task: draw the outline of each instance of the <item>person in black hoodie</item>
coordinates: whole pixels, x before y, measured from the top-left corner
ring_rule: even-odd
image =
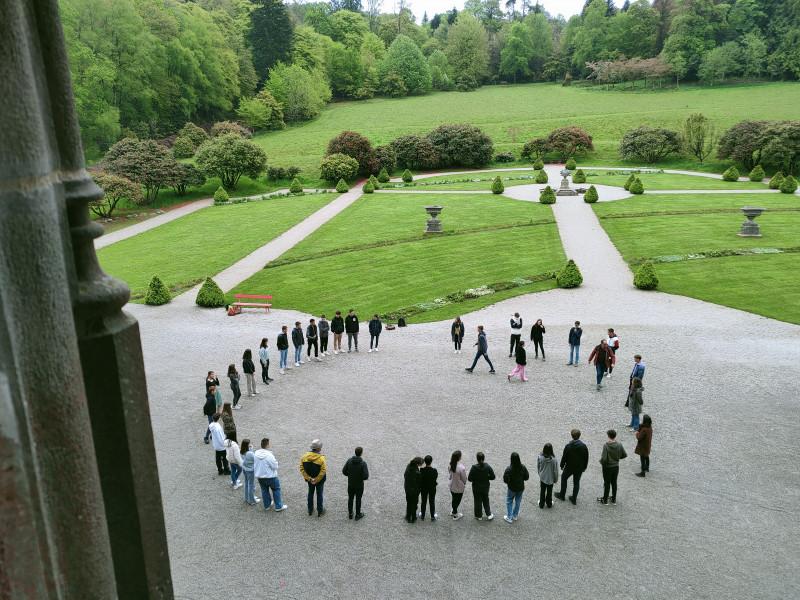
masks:
[[[309,324],[306,329],[307,351],[308,360],[310,361],[312,346],[314,349],[314,357],[317,361],[321,361],[318,355],[318,328],[314,319],[313,318],[309,320]]]
[[[213,416],[216,413],[216,394],[215,396],[216,387],[212,384],[206,387],[207,390],[203,410],[203,414],[207,417],[208,425],[212,424]],[[210,441],[211,431],[208,427],[204,437],[204,443],[209,445]]]
[[[382,331],[382,324],[378,315],[376,313],[368,323],[368,327],[370,334],[370,347],[369,352],[373,352],[373,341],[374,343],[374,351],[377,352],[378,350],[379,337]]]
[[[406,513],[405,520],[409,523],[415,523],[417,519],[417,509],[421,488],[420,467],[423,463],[423,459],[418,456],[411,460],[404,472],[404,487],[406,498]]]
[[[246,349],[243,354],[242,364],[242,368],[246,378],[248,395],[252,397],[259,393],[256,388],[256,383],[254,374],[255,372],[255,366],[252,357],[252,353],[251,349]]]
[[[348,510],[349,520],[354,518],[353,506],[355,501],[355,520],[360,520],[365,516],[361,509],[362,498],[364,490],[364,483],[369,477],[368,467],[366,462],[362,458],[363,448],[359,446],[355,448],[354,456],[347,460],[341,472],[348,478]]]
[[[465,327],[459,315],[457,316],[454,321],[451,325],[451,340],[453,341],[455,349],[453,353],[460,353],[464,335],[465,331]]]
[[[520,509],[523,494],[525,486],[525,481],[529,480],[529,473],[525,465],[521,463],[521,460],[517,452],[512,452],[510,459],[510,466],[506,468],[503,477],[503,481],[508,485],[507,498],[507,508],[504,520],[508,523],[512,523],[517,520]]]
[[[543,346],[543,336],[545,333],[545,328],[543,325],[542,319],[538,319],[532,327],[531,330],[531,340],[534,342],[535,356],[538,360],[539,350],[541,350],[543,363],[545,360],[545,352]]]
[[[295,359],[294,363],[296,367],[302,364],[302,348],[304,344],[304,337],[301,322],[297,321],[291,333],[292,343],[295,349]]]
[[[552,494],[557,498],[563,502],[566,498],[567,481],[571,475],[573,479],[573,492],[569,499],[572,504],[575,505],[580,487],[580,480],[583,472],[587,469],[589,460],[589,454],[588,449],[584,442],[580,440],[581,433],[579,429],[571,429],[571,435],[572,439],[565,447],[562,454],[560,465],[562,470],[561,477],[561,488],[559,493]]]
[[[288,328],[285,324],[281,329],[281,333],[277,337],[277,347],[279,351],[280,359],[279,368],[280,366],[280,372],[283,376],[287,367],[289,342],[288,341]]]
[[[341,315],[341,311],[336,310],[334,318],[331,321],[331,330],[334,335],[333,347],[334,349],[334,354],[341,352],[341,345],[342,335],[344,331],[344,320]]]
[[[478,452],[476,456],[478,462],[471,467],[468,477],[468,481],[472,482],[472,487],[474,502],[474,512],[476,520],[482,520],[491,521],[494,517],[490,510],[489,497],[490,482],[496,478],[494,471],[489,465],[485,463],[485,456],[483,452]],[[485,517],[483,516],[482,509],[485,513]]]
[[[355,345],[355,351],[358,352],[358,343],[359,321],[357,316],[354,312],[354,309],[350,309],[344,321],[346,331],[348,338],[348,353],[351,352],[352,346]]]
[[[424,459],[425,466],[420,470],[421,492],[421,504],[419,517],[423,520],[425,519],[426,506],[429,502],[431,521],[437,521],[438,515],[435,510],[435,501],[438,473],[437,469],[432,467],[432,456],[426,455]]]

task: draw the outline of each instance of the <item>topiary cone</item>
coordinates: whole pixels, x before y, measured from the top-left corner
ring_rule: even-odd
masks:
[[[550,186],[546,186],[540,193],[540,203],[545,204],[554,204],[556,201],[556,194]]]
[[[165,285],[158,276],[154,276],[149,285],[147,293],[144,300],[146,305],[162,305],[171,302],[171,294]]]
[[[369,179],[370,182],[375,190],[376,190],[380,189],[380,185],[378,179],[374,176],[376,175],[371,175]]]
[[[657,288],[659,282],[656,273],[654,266],[651,262],[647,261],[640,266],[635,273],[633,283],[638,289],[647,290],[653,290]]]
[[[749,174],[749,179],[754,182],[761,182],[765,176],[765,172],[762,166],[759,164],[754,167]]]
[[[575,262],[571,259],[569,259],[566,264],[557,274],[556,279],[557,285],[561,288],[575,288],[581,285],[583,280],[582,275]]]
[[[583,170],[581,169],[577,169],[573,175],[573,182],[576,183],[585,183],[586,181],[586,176]]]
[[[223,291],[221,289],[212,278],[207,277],[196,297],[196,304],[199,306],[213,308],[225,306],[225,299]]]
[[[410,170],[406,169],[402,174],[402,180],[406,183],[411,183],[413,180],[413,176]]]
[[[729,182],[733,182],[738,181],[739,177],[739,170],[734,166],[729,167],[722,175],[722,179]]]
[[[504,189],[504,185],[499,175],[494,178],[491,189],[494,194],[499,194],[503,193]]]
[[[343,179],[340,179],[335,188],[338,193],[344,193],[348,191],[349,189],[347,182],[342,178]]]
[[[534,171],[535,170],[540,170],[544,169],[544,163],[542,159],[541,158],[536,160],[533,164]]]
[[[542,169],[537,172],[535,179],[535,182],[541,184],[547,183],[548,181],[548,176],[545,170],[543,169]]]
[[[299,194],[303,193],[303,188],[301,183],[298,178],[294,178],[290,186],[290,193],[295,194]]]
[[[565,166],[565,168],[571,171],[576,169],[576,161],[571,157],[566,161]]]
[[[637,176],[631,184],[629,188],[630,193],[634,194],[639,195],[644,193],[644,187],[640,179]]]
[[[770,189],[780,189],[784,179],[783,173],[779,170],[770,180],[768,185]]]
[[[792,175],[788,175],[790,176],[785,177],[779,189],[783,193],[788,194],[792,194],[796,191],[798,187],[798,182]]]
[[[598,193],[594,185],[591,185],[588,189],[584,195],[584,202],[589,203],[594,203],[598,201],[599,197]]]
[[[631,184],[635,181],[636,177],[632,172],[627,179],[624,185],[624,189],[629,192]]]
[[[390,177],[385,167],[380,170],[380,171],[378,175],[378,181],[381,183],[387,183],[390,181]]]
[[[213,198],[215,204],[225,203],[229,201],[229,196],[226,190],[220,185],[215,192]]]
[[[364,193],[369,194],[374,193],[375,189],[371,181],[367,180],[365,184],[363,185],[362,190]]]

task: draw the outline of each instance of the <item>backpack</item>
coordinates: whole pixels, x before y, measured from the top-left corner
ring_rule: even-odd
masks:
[[[404,317],[400,317],[398,320],[398,327],[406,327],[406,321]]]

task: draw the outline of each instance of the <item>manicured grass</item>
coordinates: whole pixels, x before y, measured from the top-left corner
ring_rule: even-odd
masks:
[[[737,215],[741,216],[739,209],[746,206],[755,206],[773,209],[800,208],[800,199],[796,196],[777,193],[773,194],[703,194],[671,195],[646,194],[612,202],[600,202],[592,205],[596,214],[600,217],[630,214],[653,213],[676,211],[709,212],[718,211],[735,211]]]
[[[491,191],[492,182],[496,176],[500,176],[506,187],[518,185],[534,184],[535,171],[531,169],[524,170],[488,172],[484,171],[466,172],[456,175],[448,175],[428,177],[417,179],[414,185],[400,189],[425,191],[450,190],[470,190]]]
[[[97,251],[104,271],[127,282],[131,288],[133,301],[141,300],[153,275],[159,275],[168,287],[179,290],[187,289],[200,279],[221,271],[286,230],[332,200],[335,194],[321,194],[296,197],[278,198],[226,206],[212,206]]]
[[[769,189],[766,183],[746,181],[728,182],[707,177],[665,173],[641,173],[636,175],[641,179],[646,191],[651,190],[705,190],[710,189],[730,190]],[[586,171],[587,179],[587,185],[598,184],[623,187],[630,173],[611,174],[602,170]]]
[[[366,135],[376,145],[384,144],[401,135],[409,133],[425,133],[442,123],[453,122],[471,123],[484,129],[494,139],[495,152],[512,151],[517,154],[528,139],[546,134],[554,128],[574,124],[585,128],[593,137],[596,150],[591,156],[577,159],[584,164],[623,164],[618,157],[619,141],[626,130],[643,124],[677,129],[689,114],[700,111],[712,119],[720,131],[743,119],[763,119],[784,120],[800,118],[800,83],[786,82],[725,87],[690,87],[650,92],[607,91],[601,88],[563,87],[557,84],[532,84],[508,86],[487,86],[473,92],[441,92],[423,96],[398,99],[382,98],[356,102],[342,102],[329,105],[316,120],[253,138],[268,152],[270,164],[284,166],[295,165],[304,169],[301,178],[317,177],[320,160],[330,139],[344,130],[354,130]],[[665,161],[662,166],[723,172],[725,165],[713,157],[702,166],[687,157]]]

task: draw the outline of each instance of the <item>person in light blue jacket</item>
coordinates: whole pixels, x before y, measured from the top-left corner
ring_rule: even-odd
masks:
[[[242,456],[242,468],[244,475],[244,500],[248,505],[252,506],[258,503],[259,499],[255,494],[255,489],[254,466],[255,456],[253,451],[250,446],[250,440],[246,438],[242,440],[240,451]]]

